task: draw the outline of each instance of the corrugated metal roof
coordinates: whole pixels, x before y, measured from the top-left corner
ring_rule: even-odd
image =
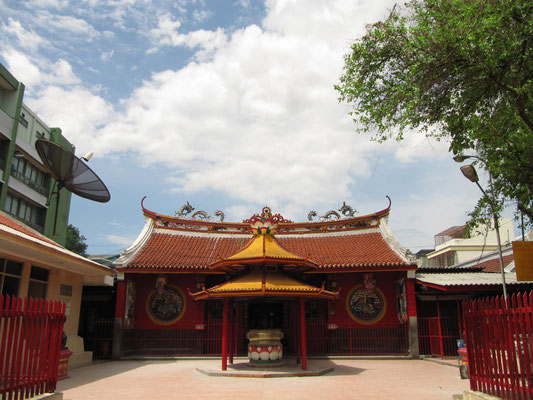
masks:
[[[463,272],[459,273],[416,273],[416,280],[422,284],[430,284],[442,286],[456,286],[489,285],[501,285],[502,281],[501,274],[481,272]],[[518,282],[515,273],[506,273],[505,276],[506,284],[531,284],[532,282]]]

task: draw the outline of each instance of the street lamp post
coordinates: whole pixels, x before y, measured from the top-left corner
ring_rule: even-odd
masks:
[[[498,218],[496,210],[492,200],[481,186],[479,183],[479,179],[476,170],[471,164],[467,164],[460,167],[461,171],[466,178],[477,185],[487,200],[492,210],[495,228],[497,239],[498,251],[499,253],[500,269],[502,281],[503,293],[506,306],[507,306],[507,294],[505,276],[504,265],[502,253],[501,238],[500,240],[499,225]],[[460,162],[467,158],[472,157],[478,158],[474,156],[458,156],[453,160]]]

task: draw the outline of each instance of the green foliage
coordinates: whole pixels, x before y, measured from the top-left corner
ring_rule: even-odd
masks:
[[[80,233],[78,228],[70,224],[69,224],[67,228],[67,237],[65,247],[73,252],[83,256],[87,256],[86,250],[88,246],[85,242],[86,238],[82,235]]]
[[[335,88],[340,94],[339,101],[350,104],[357,132],[371,132],[374,139],[381,142],[390,139],[402,140],[406,131],[416,129],[432,137],[450,139],[450,150],[456,154],[463,153],[477,154],[484,162],[483,167],[490,171],[493,181],[492,198],[499,210],[504,198],[519,202],[521,209],[532,222],[533,216],[533,2],[520,0],[414,0],[401,7],[395,7],[386,19],[369,26],[365,35],[354,42],[345,58],[344,72]],[[486,201],[481,200],[471,217],[476,218],[489,214]]]

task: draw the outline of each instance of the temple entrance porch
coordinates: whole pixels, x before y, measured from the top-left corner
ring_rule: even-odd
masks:
[[[305,300],[307,352],[309,357],[320,357],[351,356],[355,357],[376,356],[408,356],[408,334],[407,325],[400,325],[394,322],[372,326],[361,325],[347,318],[341,325],[339,317],[334,324],[328,322],[328,302],[323,300]],[[123,330],[122,358],[157,357],[203,357],[207,356],[220,357],[221,353],[223,300],[202,301],[203,319],[199,322],[179,321],[174,327],[165,329],[155,328],[149,322],[137,321],[135,328]],[[284,357],[293,357],[297,355],[297,339],[299,332],[299,304],[297,300],[269,300],[263,308],[260,302],[239,300],[229,307],[234,312],[234,335],[233,346],[234,356],[246,358],[248,341],[245,334],[255,325],[250,325],[250,313],[259,313],[263,310],[281,310],[281,328],[283,333]]]

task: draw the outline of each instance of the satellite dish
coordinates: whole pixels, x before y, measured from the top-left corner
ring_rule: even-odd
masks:
[[[87,199],[104,203],[110,201],[110,194],[107,188],[100,178],[79,158],[69,151],[54,142],[44,139],[37,139],[35,146],[37,151],[50,174],[54,177],[57,182],[57,191],[56,214],[54,224],[54,237],[56,227],[58,207],[59,203],[59,192],[63,187],[79,196]]]

